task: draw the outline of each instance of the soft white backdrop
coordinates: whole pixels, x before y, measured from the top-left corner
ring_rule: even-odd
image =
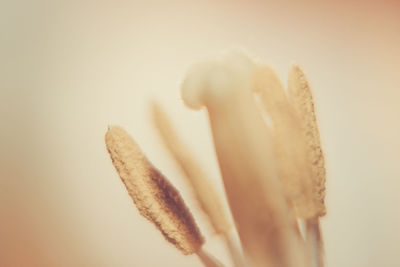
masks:
[[[161,144],[149,117],[149,102],[155,99],[166,108],[186,143],[191,147],[222,194],[222,188],[205,114],[186,109],[179,97],[179,83],[191,63],[218,54],[221,50],[233,46],[243,47],[252,55],[274,67],[285,83],[288,69],[293,62],[300,63],[307,73],[314,92],[328,170],[327,197],[328,215],[322,220],[328,267],[399,266],[400,261],[396,254],[400,247],[398,204],[400,200],[400,188],[398,158],[400,129],[399,125],[400,43],[400,5],[395,1],[299,1],[184,1],[72,1],[63,3],[54,1],[0,1],[0,8],[0,122],[0,265],[5,267],[24,266],[95,266],[114,267],[137,266],[201,266],[194,256],[184,256],[166,242],[155,228],[138,214],[110,162],[104,143],[104,135],[108,125],[118,124],[126,128],[137,141],[155,165],[164,172],[181,191],[208,240],[206,248],[226,262],[226,255],[217,238],[211,236],[208,226],[199,212],[184,181]]]

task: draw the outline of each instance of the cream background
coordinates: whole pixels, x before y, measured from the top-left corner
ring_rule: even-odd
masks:
[[[298,1],[294,3],[279,1],[172,1],[68,1],[0,1],[0,8],[0,122],[0,266],[102,266],[106,267],[145,266],[201,266],[195,256],[184,257],[174,248],[165,242],[157,230],[138,214],[110,162],[103,139],[108,124],[123,125],[138,142],[156,166],[163,171],[180,190],[193,212],[208,240],[206,248],[226,262],[226,255],[218,240],[210,236],[209,228],[194,204],[185,183],[166,153],[149,119],[149,101],[155,98],[168,110],[184,140],[196,153],[218,188],[222,190],[205,114],[186,109],[179,97],[179,82],[190,64],[215,54],[228,47],[239,45],[261,60],[275,67],[284,82],[290,65],[295,61],[303,66],[313,87],[328,168],[327,198],[328,214],[322,221],[325,238],[328,267],[399,266],[400,217],[398,211],[400,186],[398,160],[400,126],[398,122],[399,111],[400,25],[400,5],[393,1]]]

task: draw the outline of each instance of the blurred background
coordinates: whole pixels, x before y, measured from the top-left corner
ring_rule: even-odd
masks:
[[[30,266],[97,266],[101,267],[150,266],[201,266],[196,256],[185,256],[165,241],[159,232],[138,213],[114,170],[104,144],[104,135],[108,125],[121,125],[135,138],[149,158],[178,188],[193,212],[207,240],[206,248],[227,263],[226,253],[218,238],[212,236],[209,226],[200,212],[181,174],[162,145],[150,118],[149,101],[156,100],[167,110],[182,138],[197,156],[221,195],[223,191],[205,113],[192,111],[185,107],[179,96],[179,84],[191,63],[214,56],[228,47],[242,47],[258,59],[274,67],[285,84],[289,67],[294,63],[302,64],[313,89],[327,164],[327,216],[322,219],[328,267],[399,266],[400,216],[398,210],[400,199],[399,137],[400,95],[400,4],[397,0],[375,1],[257,1],[253,0],[157,1],[2,1],[0,8],[0,267]]]

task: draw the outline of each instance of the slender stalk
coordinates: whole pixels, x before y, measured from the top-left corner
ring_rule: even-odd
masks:
[[[225,211],[220,197],[211,183],[205,172],[189,149],[181,140],[167,115],[161,107],[153,102],[152,109],[153,120],[163,142],[175,161],[182,171],[191,188],[198,203],[202,211],[208,218],[211,226],[217,235],[223,234],[224,235],[229,233],[233,227]]]
[[[196,252],[196,253],[199,258],[205,267],[223,267],[225,266],[214,257],[210,254],[202,249],[201,249]]]
[[[231,257],[233,263],[235,267],[242,267],[244,266],[242,253],[240,248],[234,244],[234,242],[231,237],[232,226],[223,207],[220,197],[215,190],[209,181],[203,169],[192,154],[188,147],[186,147],[177,134],[169,118],[162,108],[157,104],[153,102],[152,110],[153,120],[167,149],[168,149],[173,158],[182,170],[185,177],[188,181],[190,185],[198,203],[204,214],[208,217],[210,224],[213,229],[215,234],[221,236],[224,240]]]
[[[241,249],[235,242],[232,237],[232,235],[224,235],[224,240],[231,256],[233,262],[233,266],[236,267],[242,267],[246,266],[245,263],[243,254]]]
[[[323,267],[324,265],[324,249],[322,237],[320,229],[319,217],[314,217],[314,218],[306,220],[305,222],[306,226],[306,245],[310,252],[312,259],[312,266],[315,267]]]

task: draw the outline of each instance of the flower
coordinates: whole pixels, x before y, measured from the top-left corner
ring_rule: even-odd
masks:
[[[319,228],[319,218],[325,214],[325,174],[324,161],[310,88],[303,72],[299,66],[292,67],[289,76],[289,90],[288,94],[272,69],[251,59],[244,52],[232,51],[218,59],[197,64],[191,67],[182,84],[182,99],[192,109],[207,108],[214,144],[227,198],[235,227],[230,223],[217,194],[209,183],[202,169],[176,134],[166,114],[157,104],[153,103],[153,115],[154,121],[166,146],[188,179],[200,206],[209,219],[214,231],[224,239],[236,266],[279,266],[283,267],[323,266],[322,240]],[[185,254],[196,253],[206,266],[223,266],[217,260],[201,249],[204,240],[189,211],[178,192],[158,170],[148,161],[132,138],[121,127],[111,127],[106,135],[106,144],[114,165],[141,214],[155,224],[167,239]],[[231,228],[237,229],[243,251],[234,245],[231,236]],[[303,238],[300,232],[298,220],[307,227]]]

